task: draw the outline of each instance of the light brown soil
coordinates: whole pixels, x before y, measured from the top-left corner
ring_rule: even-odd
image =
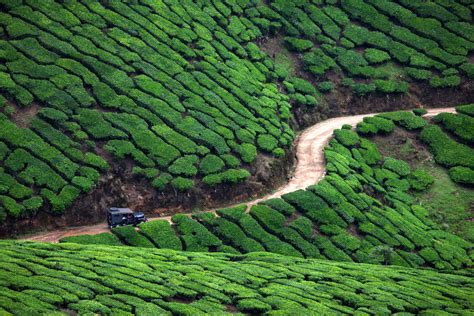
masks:
[[[301,189],[303,189],[320,181],[325,176],[325,162],[323,153],[323,149],[332,137],[333,130],[341,127],[342,125],[347,124],[354,126],[366,116],[372,116],[376,114],[359,115],[333,118],[320,122],[305,130],[297,137],[297,159],[296,168],[292,178],[285,184],[272,193],[247,203],[248,209],[252,206],[264,200],[280,197],[284,194]],[[32,235],[22,239],[28,240],[46,242],[57,242],[63,237],[85,234],[98,234],[109,230],[105,222],[97,225],[68,228]],[[433,116],[443,112],[455,112],[455,108],[438,108],[436,109],[429,109],[426,116]],[[150,220],[166,220],[171,222],[171,216],[150,218]],[[215,212],[212,208],[209,212]]]

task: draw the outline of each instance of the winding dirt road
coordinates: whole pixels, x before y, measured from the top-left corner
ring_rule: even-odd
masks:
[[[368,114],[333,118],[320,122],[305,130],[298,136],[297,141],[297,153],[296,151],[297,164],[293,175],[289,182],[278,188],[274,192],[255,200],[246,203],[249,207],[262,201],[267,199],[280,197],[284,194],[301,189],[303,189],[320,181],[325,176],[325,162],[323,152],[324,148],[331,138],[334,129],[340,128],[342,125],[347,124],[354,126],[361,121],[364,117],[376,115],[377,113]],[[57,242],[63,237],[87,234],[96,234],[109,231],[105,222],[97,225],[65,228],[64,229],[41,233],[23,238],[21,239],[28,240],[46,242]],[[434,116],[443,112],[455,112],[455,108],[439,108],[435,109],[428,109],[428,113],[424,116]],[[150,220],[155,220],[159,219],[166,220],[171,222],[171,216],[163,217],[150,218]],[[208,210],[212,212],[216,210]]]

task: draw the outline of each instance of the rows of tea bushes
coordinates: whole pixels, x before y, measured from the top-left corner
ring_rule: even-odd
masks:
[[[329,1],[292,1],[274,0],[269,2],[269,7],[278,13],[265,9],[265,15],[280,25],[285,35],[284,42],[288,49],[300,54],[304,68],[327,86],[337,72],[342,75],[343,81],[333,83],[350,87],[356,94],[363,95],[375,92],[386,93],[406,93],[411,82],[426,82],[431,86],[437,88],[455,87],[459,85],[462,77],[474,78],[474,67],[467,58],[474,48],[472,17],[472,7],[465,3],[438,1],[427,2],[423,1],[357,0]]]
[[[334,131],[334,137],[324,150],[327,174],[318,184],[284,195],[280,198],[268,200],[247,209],[246,205],[218,210],[216,214],[208,212],[194,214],[190,217],[182,214],[172,217],[172,225],[163,219],[141,224],[137,230],[131,227],[116,227],[111,231],[123,244],[132,246],[165,248],[188,251],[246,253],[265,251],[290,256],[308,258],[324,258],[337,261],[390,264],[412,267],[432,267],[443,270],[460,269],[472,266],[473,244],[443,230],[428,218],[428,210],[416,204],[412,192],[424,190],[432,184],[433,178],[423,170],[412,170],[407,162],[390,157],[383,157],[374,143],[361,136],[379,133],[389,133],[398,125],[415,130],[420,130],[427,124],[424,119],[409,112],[392,112],[365,119],[357,127],[357,133],[348,126]],[[100,236],[66,237],[62,242],[100,243],[103,237],[105,244],[110,244],[111,234]]]
[[[444,274],[431,270],[335,262],[311,259],[306,260],[267,253],[257,253],[242,255],[198,253],[138,248],[64,244],[28,243],[3,240],[0,244],[0,313],[7,315],[47,314],[52,315],[91,314],[110,315],[193,315],[215,314],[224,315],[236,313],[282,315],[313,315],[368,314],[387,315],[396,313],[436,315],[445,314],[468,314],[474,312],[472,297],[474,293],[474,281],[466,276]]]
[[[100,176],[112,164],[127,158],[136,177],[149,179],[149,185],[159,190],[189,191],[198,186],[205,189],[245,181],[258,154],[264,153],[277,158],[282,156],[295,137],[289,125],[292,105],[312,107],[324,105],[324,97],[320,94],[345,85],[358,95],[377,93],[406,93],[412,82],[424,81],[437,88],[454,87],[473,76],[474,66],[467,60],[473,49],[471,6],[463,3],[430,2],[345,0],[341,1],[206,1],[196,2],[110,1],[0,0],[0,136],[1,175],[9,180],[0,187],[0,223],[8,216],[17,217],[43,210],[61,213],[71,205],[80,194],[92,191]],[[282,43],[299,58],[312,83],[292,75],[277,64],[256,45],[281,34]],[[35,141],[25,143],[15,134]]]
[[[244,181],[251,175],[247,170],[260,152],[281,157],[294,138],[293,132],[289,126],[290,100],[276,85],[273,61],[252,42],[263,35],[265,21],[259,17],[249,18],[248,10],[265,11],[265,7],[246,1],[179,3],[175,1],[128,3],[120,1],[3,1],[0,16],[0,177],[5,178],[0,187],[0,223],[8,216],[15,217],[32,214],[40,208],[61,214],[82,192],[87,193],[96,185],[102,172],[116,162],[111,159],[105,160],[104,150],[116,160],[130,159],[135,176],[148,178],[150,185],[160,190],[188,191],[198,184],[207,188],[226,183],[233,184]],[[292,78],[295,88],[308,105],[317,103],[318,94],[312,85],[302,79]]]
[[[474,117],[467,114],[462,113],[463,109],[467,109],[472,108],[472,105],[465,105],[457,108],[460,113],[442,113],[436,116],[432,121],[438,125],[429,125],[424,128],[420,135],[421,140],[427,144],[437,163],[449,168],[449,175],[452,180],[461,184],[474,185],[474,151],[473,147],[474,135]]]

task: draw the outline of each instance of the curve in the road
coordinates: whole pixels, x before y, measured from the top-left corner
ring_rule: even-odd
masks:
[[[334,130],[345,124],[354,126],[361,121],[364,117],[376,115],[376,112],[371,114],[367,114],[332,118],[318,123],[303,131],[299,136],[297,140],[297,150],[296,154],[297,162],[293,176],[288,182],[268,195],[246,203],[249,207],[262,201],[272,198],[276,198],[290,192],[305,188],[318,182],[325,174],[325,163],[323,151],[324,148],[331,138]],[[63,237],[85,234],[95,234],[109,231],[105,223],[95,225],[68,228],[39,234],[23,238],[22,239],[45,242],[56,242]],[[455,108],[443,108],[429,109],[425,117],[433,116],[443,112],[455,112]],[[166,220],[171,222],[171,216],[150,218],[150,220],[155,220],[159,219]],[[212,212],[216,210],[208,210]]]

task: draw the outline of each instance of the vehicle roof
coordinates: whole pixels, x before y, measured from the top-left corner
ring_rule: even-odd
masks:
[[[107,211],[113,214],[123,215],[124,214],[133,214],[133,211],[128,208],[122,208],[112,207]]]

